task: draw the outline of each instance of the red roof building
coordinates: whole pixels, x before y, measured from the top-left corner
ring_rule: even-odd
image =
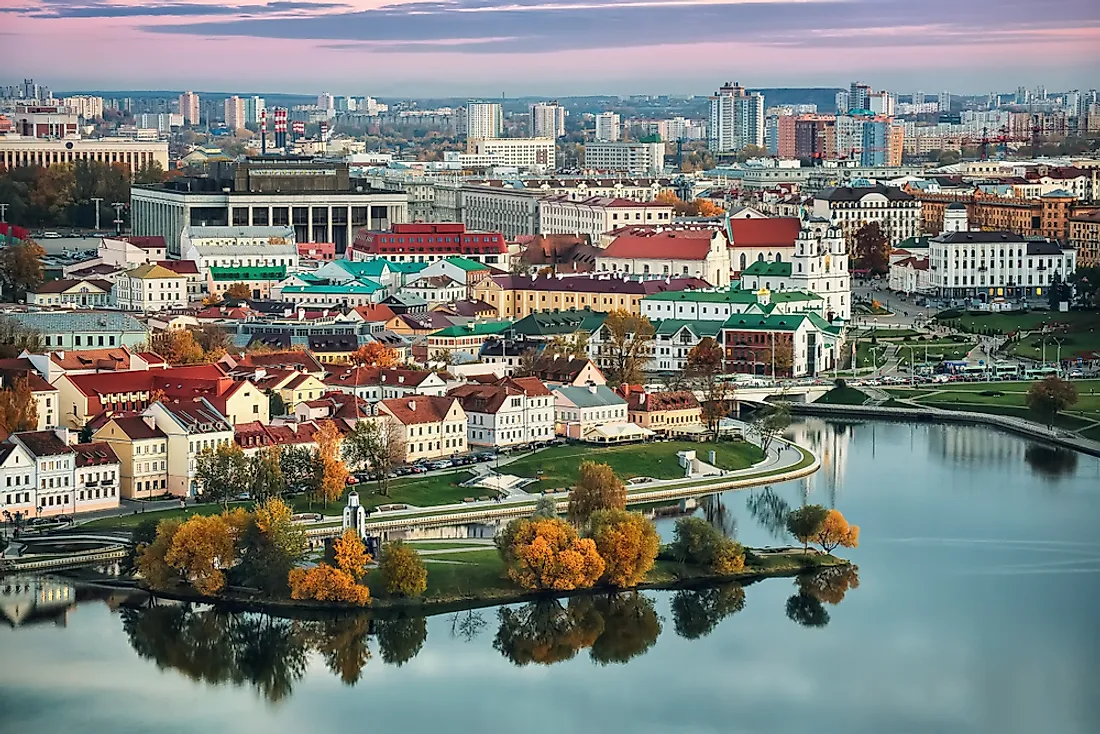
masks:
[[[360,230],[349,254],[350,260],[364,260],[376,257],[383,257],[399,262],[431,262],[454,256],[461,256],[487,264],[502,263],[507,256],[507,246],[501,233],[467,231],[463,223],[414,223],[410,224],[394,224],[389,231]]]

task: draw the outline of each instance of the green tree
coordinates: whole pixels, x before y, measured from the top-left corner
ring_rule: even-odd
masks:
[[[279,448],[273,446],[261,449],[248,459],[249,467],[248,473],[250,498],[256,502],[262,502],[267,499],[281,497],[286,493],[287,485],[281,466],[281,452]]]
[[[272,417],[285,415],[286,411],[286,406],[280,394],[274,390],[269,390],[267,394],[269,401],[269,413]]]
[[[280,465],[288,488],[291,492],[312,494],[316,493],[321,474],[319,457],[315,451],[303,446],[290,446],[282,449],[280,457]]]
[[[250,463],[239,446],[232,442],[220,444],[216,449],[206,449],[198,455],[195,475],[200,485],[203,498],[207,500],[221,503],[227,511],[230,500],[248,491],[251,486]]]
[[[745,553],[741,545],[726,537],[703,518],[689,517],[678,520],[674,529],[674,538],[671,548],[673,556],[682,563],[691,563],[706,567],[716,573],[724,575],[734,574],[744,569]]]
[[[808,544],[820,534],[830,511],[822,505],[807,505],[792,511],[787,516],[786,525],[788,532],[804,544],[804,549],[808,548]]]
[[[1077,389],[1072,383],[1053,375],[1042,380],[1032,383],[1026,397],[1028,408],[1051,427],[1056,417],[1059,413],[1075,404],[1078,398]]]
[[[776,438],[782,435],[790,425],[791,419],[789,406],[782,403],[777,405],[768,405],[758,410],[754,415],[749,425],[757,434],[760,440],[760,447],[766,454]]]
[[[399,540],[386,543],[383,549],[379,567],[383,582],[388,593],[395,596],[412,597],[420,596],[427,588],[427,570],[417,551]]]

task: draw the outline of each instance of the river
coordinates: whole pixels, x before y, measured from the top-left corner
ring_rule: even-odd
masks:
[[[806,480],[722,495],[707,502],[709,516],[748,545],[787,544],[774,525],[784,508],[804,500],[835,506],[862,529],[860,547],[842,553],[858,565],[858,577],[826,579],[815,585],[784,578],[702,592],[658,593],[376,623],[355,619],[308,623],[171,607],[148,611],[119,608],[117,598],[45,579],[9,580],[0,629],[0,710],[6,732],[260,732],[274,734],[320,731],[727,732],[934,732],[1090,734],[1100,731],[1100,535],[1100,460],[1049,448],[983,427],[806,421],[794,426],[795,437],[823,455],[823,469]],[[658,524],[666,536],[674,520],[661,519]],[[22,597],[11,587],[29,585]]]

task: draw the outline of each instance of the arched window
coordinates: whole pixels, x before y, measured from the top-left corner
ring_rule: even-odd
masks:
[[[764,254],[762,253],[761,252],[758,256],[758,262],[764,262],[765,260]]]
[[[775,262],[779,263],[782,262],[782,258],[781,253],[776,253],[775,258]]]
[[[741,253],[740,258],[740,270],[745,270],[747,266],[747,256],[745,253]]]

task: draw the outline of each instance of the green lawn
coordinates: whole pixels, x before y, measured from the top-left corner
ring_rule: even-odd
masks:
[[[427,570],[427,589],[424,595],[424,600],[465,598],[479,596],[491,597],[515,594],[519,591],[518,587],[507,578],[503,562],[495,549],[466,553],[448,554],[455,557],[446,560],[461,560],[461,563],[436,563],[431,560],[437,556],[423,556]],[[378,598],[385,598],[385,587],[377,567],[368,573],[364,582]]]
[[[419,551],[432,550],[448,550],[462,548],[485,548],[486,544],[469,541],[406,541],[406,545],[414,548]]]
[[[915,399],[936,392],[932,389],[918,389],[896,388],[884,388],[884,392],[896,398]]]
[[[1065,313],[1045,311],[995,313],[969,312],[957,319],[949,319],[948,323],[957,324],[972,330],[992,329],[1007,333],[1017,330],[1034,330],[1045,324],[1061,324],[1066,326],[1069,331],[1085,331],[1100,326],[1100,311],[1072,311]]]
[[[565,489],[573,486],[577,479],[580,462],[590,460],[608,464],[624,481],[636,477],[649,477],[657,479],[676,479],[685,476],[676,456],[677,451],[696,450],[699,458],[706,462],[709,450],[717,451],[716,462],[720,468],[731,470],[744,469],[762,460],[763,456],[759,448],[753,444],[738,442],[705,442],[671,441],[608,447],[595,447],[576,445],[554,447],[520,459],[501,468],[501,472],[540,479],[538,483],[525,488],[531,492],[547,489]]]
[[[1079,431],[1079,434],[1084,437],[1096,441],[1100,441],[1100,425],[1096,425],[1089,428]]]
[[[856,344],[856,368],[870,368],[875,366],[875,359],[881,367],[884,362],[884,358],[888,348],[886,343],[880,342],[875,346],[868,341],[858,341]],[[844,350],[845,367],[852,368],[850,346]]]
[[[818,403],[836,405],[862,405],[869,400],[869,396],[860,390],[852,387],[845,386],[843,387],[835,387],[813,402]]]
[[[926,362],[933,365],[945,360],[956,360],[965,359],[970,350],[974,348],[977,342],[936,341],[938,342],[918,342],[906,343],[899,347],[898,354],[900,364],[908,366],[912,363],[919,365]],[[911,343],[913,348],[908,348]]]
[[[353,490],[358,492],[362,506],[372,508],[386,504],[406,504],[425,507],[460,502],[467,497],[489,494],[487,490],[476,488],[463,488],[458,485],[474,476],[469,471],[461,470],[432,476],[392,479],[389,484],[389,497],[377,494],[377,484],[372,481],[349,486],[348,492]],[[295,512],[321,512],[332,515],[346,504],[347,491],[339,502],[332,502],[327,506],[314,500],[311,505],[308,495],[299,495],[292,498],[291,505]]]
[[[918,336],[921,332],[907,328],[880,328],[875,329],[873,328],[866,328],[854,334],[854,338],[865,339],[869,339],[873,337],[880,339],[895,339]]]
[[[1004,405],[960,403],[936,403],[935,406],[943,409],[1012,416],[1038,422],[1032,412],[1026,408]],[[1054,426],[1073,431],[1090,424],[1091,420],[1067,414],[1059,414],[1054,421]]]
[[[78,529],[91,529],[106,530],[117,529],[130,530],[147,518],[154,518],[158,521],[172,519],[184,519],[193,515],[205,515],[220,514],[223,508],[220,504],[212,503],[194,505],[190,503],[186,510],[174,509],[124,515],[102,518],[78,525]],[[244,502],[230,503],[230,508],[239,506],[249,508],[252,503]]]

